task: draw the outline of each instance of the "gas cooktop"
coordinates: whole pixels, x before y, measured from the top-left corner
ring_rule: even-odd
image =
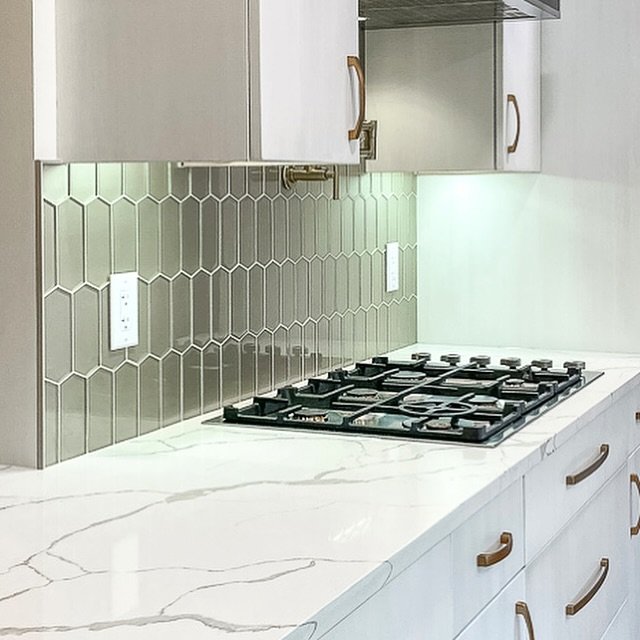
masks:
[[[429,353],[415,353],[410,361],[395,361],[385,357],[375,357],[370,361],[358,363],[352,368],[334,370],[323,377],[313,378],[303,385],[282,387],[274,394],[254,398],[251,404],[224,407],[224,422],[285,429],[406,438],[495,446],[562,401],[602,375],[602,372],[585,371],[585,363],[580,361],[565,362],[561,368],[555,368],[552,360],[540,359],[524,365],[517,357],[502,358],[498,364],[492,364],[490,357],[481,355],[471,358],[469,363],[462,363],[459,354],[447,354],[434,361]]]

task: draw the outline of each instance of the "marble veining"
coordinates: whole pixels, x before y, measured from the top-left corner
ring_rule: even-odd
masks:
[[[589,368],[606,370],[606,375],[494,449],[486,449],[380,438],[282,432],[216,424],[204,427],[196,418],[40,472],[0,467],[0,637],[45,640],[64,638],[136,639],[317,640],[520,476],[552,452],[639,380],[640,357],[596,354],[588,358]],[[430,350],[425,344],[397,353],[405,356],[415,349]],[[450,351],[451,347],[431,347],[434,354]],[[526,358],[542,354],[514,349]],[[575,358],[577,354],[550,354],[557,358]]]

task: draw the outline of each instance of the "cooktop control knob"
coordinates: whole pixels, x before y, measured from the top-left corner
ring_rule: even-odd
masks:
[[[417,352],[419,353],[414,353],[411,355],[411,359],[414,360],[423,360],[430,361],[431,359],[431,354],[426,352]]]
[[[491,362],[491,358],[490,356],[482,355],[478,355],[480,356],[475,356],[470,358],[470,362],[473,363],[477,364],[481,367],[487,367]]]
[[[537,360],[533,360],[531,363],[532,366],[540,369],[543,371],[547,371],[553,367],[553,361],[549,359],[541,359]]]
[[[514,369],[521,366],[521,359],[517,357],[510,357],[506,358],[502,358],[500,361],[500,364]]]
[[[458,354],[447,354],[441,356],[440,360],[453,366],[459,364],[461,360],[461,356]]]
[[[585,370],[586,366],[585,362],[581,361],[570,361],[564,363],[564,367],[568,369],[572,369],[580,371]]]

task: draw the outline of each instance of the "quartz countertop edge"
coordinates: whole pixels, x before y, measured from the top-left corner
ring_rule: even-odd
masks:
[[[585,359],[589,370],[605,370],[604,375],[493,449],[380,438],[270,430],[202,423],[220,413],[198,417],[42,471],[0,467],[0,637],[34,640],[83,639],[97,631],[101,640],[161,640],[178,637],[247,640],[317,640],[451,533],[466,520],[639,383],[640,356],[623,354],[580,354],[537,349],[499,349],[418,344],[389,354],[393,358],[407,358],[412,352],[459,353],[465,358],[485,352],[495,357],[518,355],[524,358]]]

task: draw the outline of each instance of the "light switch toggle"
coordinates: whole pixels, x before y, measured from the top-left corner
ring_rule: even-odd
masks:
[[[138,275],[135,271],[126,273],[112,274],[110,278],[110,347],[111,351],[137,346],[139,342],[138,287]]]

